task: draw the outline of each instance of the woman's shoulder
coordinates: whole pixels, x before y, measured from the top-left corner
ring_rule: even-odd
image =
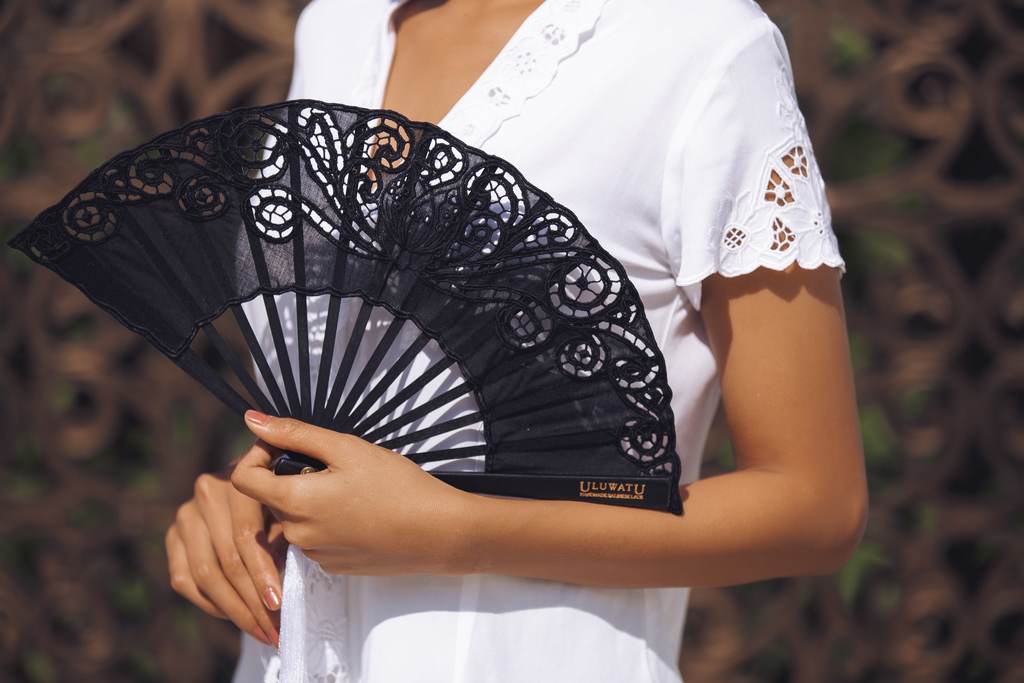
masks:
[[[708,29],[722,29],[730,32],[747,23],[763,20],[767,15],[755,0],[715,0],[711,3],[704,0],[647,0],[644,4],[644,12],[635,12],[633,5],[629,9],[638,14],[646,14],[662,22],[667,21]],[[599,2],[608,0],[594,0]]]
[[[645,0],[640,11],[634,3],[618,0],[607,0],[602,19],[608,18],[607,41],[601,41],[613,60],[627,59],[661,87],[669,87],[684,93],[704,75],[714,73],[717,64],[728,60],[746,47],[755,44],[762,46],[762,52],[785,52],[785,41],[773,20],[752,0]],[[765,68],[772,68],[774,64],[766,63]],[[639,76],[631,68],[633,78]],[[605,0],[583,0],[598,2]]]
[[[547,0],[556,13],[578,11],[581,4],[593,3],[606,14],[616,14],[619,20],[625,19],[637,29],[658,32],[675,32],[679,35],[687,34],[700,35],[719,40],[724,36],[731,35],[747,26],[764,21],[768,18],[755,0],[645,0],[640,6],[627,0]],[[360,16],[381,14],[390,5],[401,0],[311,0],[300,13],[299,24],[321,32],[337,29],[343,24],[352,24]]]
[[[329,71],[342,77],[361,63],[377,36],[375,29],[377,20],[394,0],[311,0],[300,12],[294,31],[296,56],[306,70]]]
[[[336,40],[354,32],[366,32],[366,24],[360,21],[380,14],[396,0],[312,0],[301,10],[296,26],[296,41],[318,38],[332,38]]]
[[[735,44],[764,33],[773,33],[779,31],[773,21],[754,0],[715,0],[711,2],[694,0],[646,0],[643,11],[637,11],[633,4],[619,0],[610,0],[607,7],[636,32],[651,41],[668,57],[672,55],[702,57],[706,60]]]
[[[388,5],[393,4],[398,0],[310,0],[303,8],[300,13],[300,20],[313,20],[337,16],[341,14],[356,12],[372,12],[381,10]]]

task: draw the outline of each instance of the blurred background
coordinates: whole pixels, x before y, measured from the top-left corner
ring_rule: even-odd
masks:
[[[873,502],[866,538],[852,560],[835,576],[693,592],[681,663],[687,683],[752,682],[1024,681],[1024,217],[1024,0],[766,0],[763,5],[787,36],[800,99],[826,179],[847,274],[843,280]],[[248,441],[231,415],[180,371],[50,273],[10,250],[1,249],[0,268],[0,681],[228,681],[237,655],[237,632],[178,599],[168,586],[162,535],[196,476],[238,454]],[[0,237],[7,238],[109,156],[170,127],[229,107],[283,100],[290,76],[293,28],[302,0],[0,0]],[[728,434],[719,414],[704,458],[708,474],[733,466]]]

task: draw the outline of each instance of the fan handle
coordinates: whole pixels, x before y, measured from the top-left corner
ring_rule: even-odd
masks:
[[[626,478],[597,476],[593,477],[569,475],[524,475],[453,471],[430,473],[435,477],[457,488],[471,493],[558,500],[578,500],[681,513],[681,504],[676,496],[670,495],[672,484],[668,477],[638,477]],[[284,451],[270,462],[270,469],[277,475],[303,474],[322,470],[327,467],[321,462],[305,455]],[[606,497],[594,500],[590,496]]]
[[[273,458],[270,463],[270,468],[276,475],[287,475],[304,474],[321,470],[326,469],[326,465],[320,461],[305,455],[285,451]]]

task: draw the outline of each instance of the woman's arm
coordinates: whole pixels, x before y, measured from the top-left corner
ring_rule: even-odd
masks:
[[[762,268],[740,278],[712,275],[703,284],[702,316],[720,369],[724,407],[736,455],[737,471],[697,481],[684,487],[684,516],[583,502],[522,500],[467,494],[441,483],[401,456],[348,435],[337,434],[301,423],[247,413],[250,430],[271,445],[311,453],[328,463],[326,471],[296,477],[276,477],[265,468],[270,452],[259,444],[240,463],[231,479],[239,490],[268,504],[283,522],[284,535],[330,572],[362,574],[423,573],[490,573],[549,579],[588,585],[631,587],[729,585],[774,577],[832,572],[846,561],[864,531],[867,497],[850,358],[837,270],[828,266],[809,271],[795,266],[782,273]]]
[[[708,338],[719,364],[724,408],[736,458],[737,471],[697,481],[684,487],[684,517],[599,506],[596,511],[576,502],[533,503],[497,498],[483,503],[472,569],[612,586],[728,585],[781,576],[830,573],[844,563],[861,538],[866,518],[867,495],[844,313],[836,269],[826,266],[811,271],[794,267],[783,273],[762,268],[740,278],[713,275],[703,282],[702,313]]]

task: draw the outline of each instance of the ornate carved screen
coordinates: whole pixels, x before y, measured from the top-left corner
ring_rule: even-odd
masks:
[[[800,97],[824,171],[848,273],[843,280],[872,491],[868,536],[852,562],[837,577],[767,582],[739,589],[694,591],[685,634],[683,672],[693,681],[1011,681],[1024,676],[1018,653],[1024,640],[1024,508],[1020,502],[1024,471],[1024,218],[1024,10],[1018,0],[845,0],[774,0],[763,4],[787,35]],[[0,254],[0,503],[0,680],[227,680],[236,654],[236,631],[177,600],[168,586],[161,538],[177,505],[188,496],[195,475],[237,453],[242,442],[225,410],[180,372],[88,304],[80,294],[11,253]],[[0,238],[12,233],[110,154],[187,120],[239,105],[281,100],[290,74],[292,29],[302,2],[279,0],[13,0],[0,4]],[[706,461],[708,473],[731,466],[724,420],[716,421]]]

